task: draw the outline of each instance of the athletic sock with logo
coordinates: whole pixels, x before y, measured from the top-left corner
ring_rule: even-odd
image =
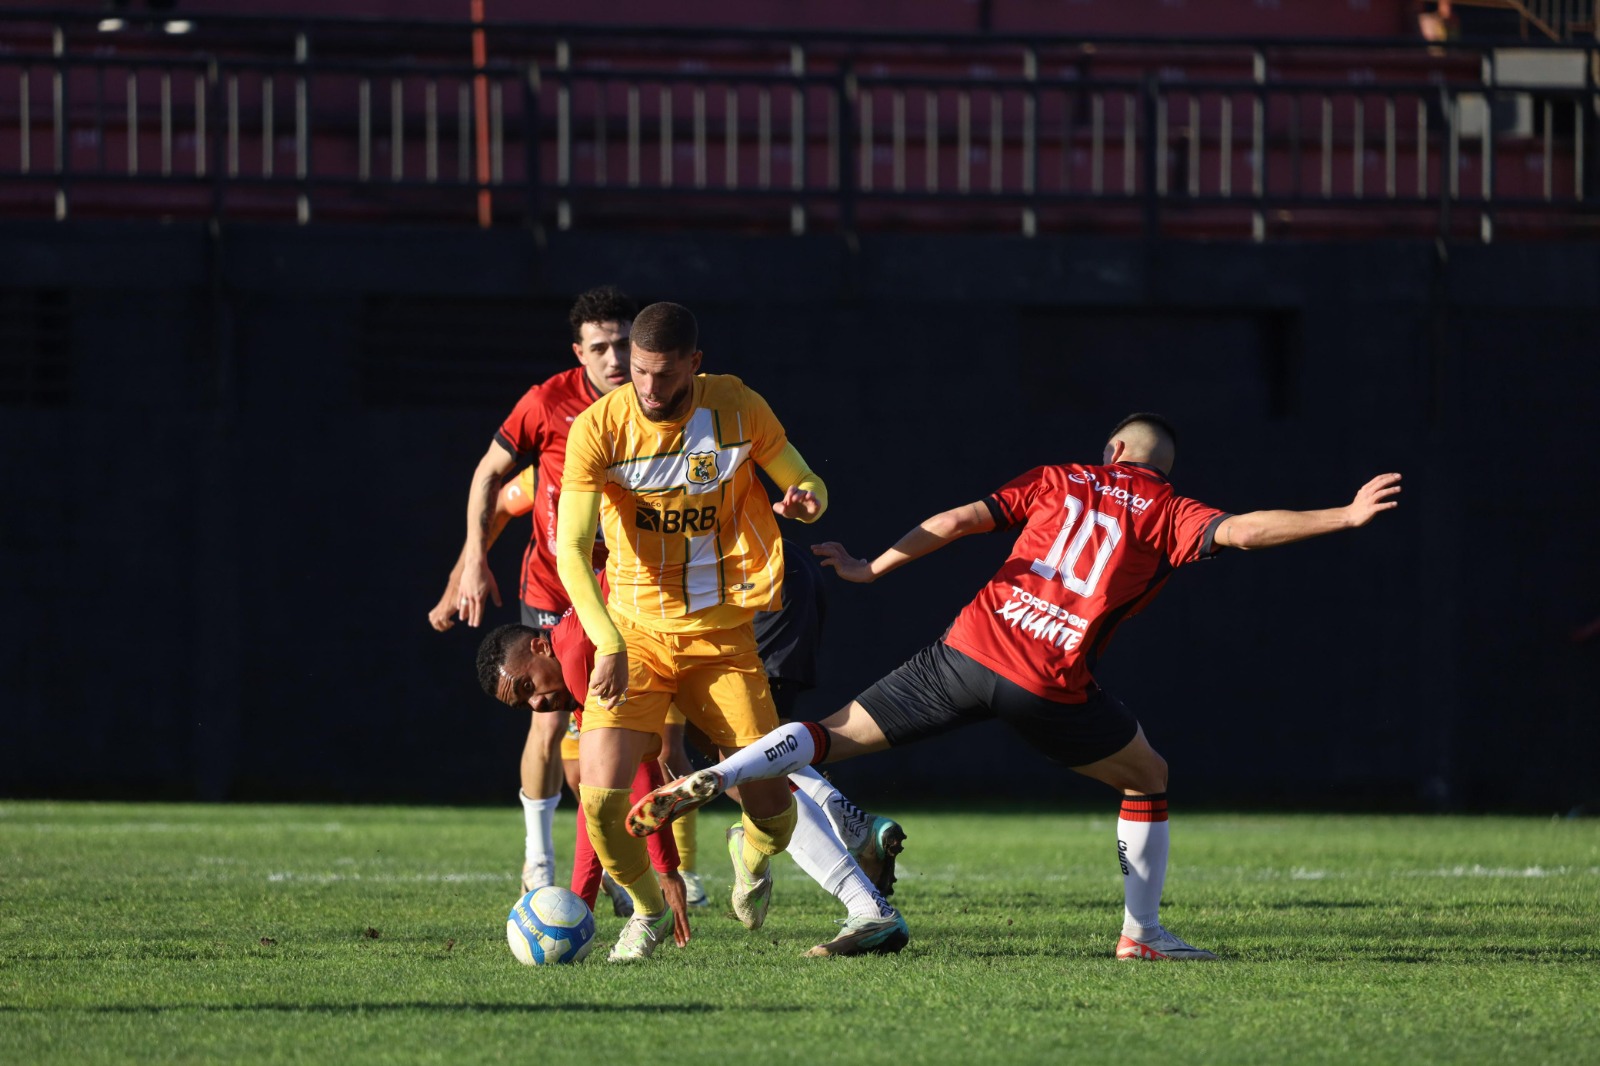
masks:
[[[560,801],[559,790],[554,796],[536,799],[519,790],[519,797],[524,811],[525,831],[525,867],[542,867],[545,876],[553,878],[554,868],[553,829],[554,813]]]
[[[1167,793],[1145,795],[1124,795],[1117,825],[1119,860],[1124,879],[1125,907],[1123,935],[1142,940],[1155,935],[1160,929],[1159,908],[1169,852]]]
[[[821,810],[846,849],[853,851],[861,846],[871,829],[872,816],[855,805],[815,768],[808,766],[790,774],[791,785],[812,799]]]
[[[829,740],[827,731],[814,723],[794,722],[773,731],[710,768],[721,776],[724,790],[745,781],[785,777],[804,767],[823,760],[828,750]]]
[[[879,894],[834,832],[823,810],[804,791],[796,790],[797,823],[787,849],[798,867],[826,891],[845,905],[851,917],[888,917],[895,911]]]

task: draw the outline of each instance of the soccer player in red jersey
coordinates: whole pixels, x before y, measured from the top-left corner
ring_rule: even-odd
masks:
[[[1125,418],[1110,434],[1101,464],[1045,465],[1025,473],[986,498],[930,517],[874,560],[853,558],[836,542],[812,549],[845,580],[867,583],[962,536],[1001,528],[1020,530],[1008,559],[939,640],[820,724],[794,723],[778,729],[710,768],[677,780],[640,801],[629,817],[634,832],[652,832],[674,816],[742,782],[780,776],[812,763],[834,762],[997,718],[1045,756],[1123,793],[1117,844],[1125,891],[1124,925],[1115,956],[1131,960],[1213,960],[1214,954],[1187,944],[1161,927],[1158,908],[1168,856],[1167,767],[1127,708],[1095,684],[1091,671],[1118,624],[1147,606],[1176,568],[1214,556],[1221,548],[1260,549],[1363,526],[1398,503],[1401,474],[1381,474],[1362,487],[1348,506],[1314,511],[1271,510],[1232,515],[1176,494],[1168,478],[1175,458],[1176,432],[1161,416],[1142,412]]]
[[[486,693],[508,707],[527,708],[535,714],[571,713],[581,720],[582,703],[570,694],[585,691],[593,668],[594,648],[570,609],[548,633],[523,624],[505,624],[487,633],[480,645],[476,664],[480,683]],[[686,886],[680,874],[680,855],[670,833],[651,840],[650,858],[674,914],[673,937],[680,948],[690,940]],[[582,809],[578,813],[577,851],[573,865],[571,889],[593,909],[601,884],[602,870],[598,858],[588,842]],[[656,750],[641,760],[631,789],[641,797],[664,781]]]
[[[534,461],[538,466],[531,510],[532,533],[523,558],[519,594],[522,623],[548,634],[570,603],[556,570],[555,545],[557,510],[568,433],[575,418],[593,402],[629,380],[629,337],[636,308],[632,301],[613,286],[603,286],[581,294],[569,314],[577,366],[557,374],[527,391],[500,427],[473,474],[468,500],[466,541],[448,581],[444,596],[429,614],[430,625],[441,631],[451,628],[456,617],[477,628],[489,601],[500,607],[501,595],[487,561],[487,552],[508,517],[495,506],[502,486],[517,467]],[[519,771],[526,829],[523,885],[526,890],[552,883],[554,875],[552,827],[562,781],[560,744],[569,720],[565,711],[532,715]]]

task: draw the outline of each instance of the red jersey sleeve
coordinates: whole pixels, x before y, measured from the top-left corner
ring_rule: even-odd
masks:
[[[573,609],[569,607],[551,633],[552,652],[561,666],[563,681],[577,706],[573,713],[581,728],[582,705],[587,694],[594,658],[594,646],[583,629]]]
[[[532,460],[543,448],[544,408],[540,386],[536,385],[528,390],[521,398],[497,431],[494,439],[523,462]]]
[[[1168,509],[1165,553],[1173,568],[1214,556],[1219,549],[1215,542],[1216,529],[1230,514],[1205,505],[1192,499],[1174,496]]]
[[[998,529],[1008,529],[1023,525],[1027,519],[1029,508],[1043,484],[1043,476],[1046,468],[1042,466],[1028,471],[1009,482],[983,500],[993,516]]]

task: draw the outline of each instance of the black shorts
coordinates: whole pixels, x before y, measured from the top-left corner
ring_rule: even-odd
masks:
[[[983,721],[1000,720],[1052,761],[1071,767],[1086,765],[1112,755],[1135,737],[1139,723],[1124,705],[1098,687],[1092,687],[1084,704],[1065,704],[1047,700],[1025,689],[942,642],[933,644],[856,697],[894,747]]]
[[[520,604],[520,620],[522,624],[537,630],[543,635],[548,637],[551,631],[560,621],[562,614],[534,607],[524,602]]]

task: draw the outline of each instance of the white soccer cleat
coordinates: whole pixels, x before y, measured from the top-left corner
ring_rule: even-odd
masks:
[[[1183,941],[1163,928],[1159,928],[1157,934],[1144,940],[1135,939],[1125,934],[1120,937],[1115,954],[1116,959],[1122,961],[1219,961],[1219,956],[1209,951],[1197,948]]]
[[[693,871],[679,871],[685,885],[686,901],[690,907],[703,908],[709,906],[709,900],[706,894],[701,876]]]
[[[855,917],[839,921],[841,932],[831,941],[816,946],[805,953],[805,957],[838,957],[871,954],[890,954],[899,952],[909,942],[909,930],[902,916],[896,912],[886,917]]]
[[[734,871],[734,882],[731,894],[731,904],[735,915],[748,930],[758,930],[764,922],[771,901],[772,877],[770,867],[760,875],[751,874],[743,860],[744,833],[742,824],[731,827],[726,833],[728,848]]]
[[[649,958],[659,944],[671,934],[673,927],[673,914],[669,907],[659,915],[654,916],[634,914],[625,925],[616,944],[608,955],[608,961],[612,962],[641,960]]]
[[[712,770],[701,770],[675,780],[649,793],[631,808],[626,823],[628,832],[635,837],[645,837],[658,831],[683,814],[696,809],[722,793],[721,776]]]
[[[554,870],[553,863],[549,861],[526,862],[520,877],[524,894],[554,884]]]

